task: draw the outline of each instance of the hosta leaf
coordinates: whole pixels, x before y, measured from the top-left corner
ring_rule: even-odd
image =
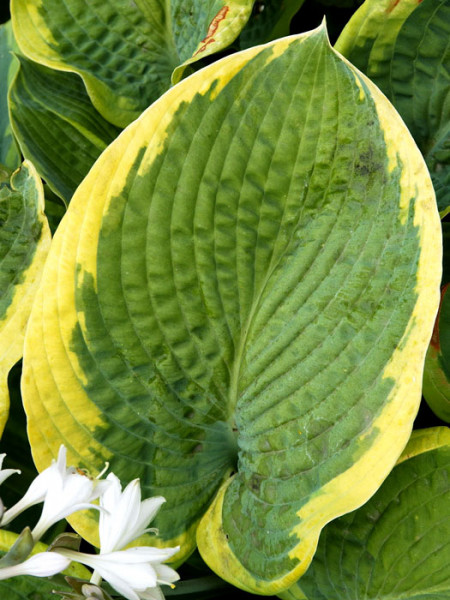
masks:
[[[323,530],[314,560],[306,573],[293,588],[279,596],[284,600],[400,600],[406,599],[443,600],[450,597],[450,429],[442,427],[415,431],[398,464],[375,495],[360,509],[333,522]]]
[[[445,0],[366,0],[347,25],[336,44],[336,49],[371,78],[390,99],[401,115],[425,157],[432,178],[441,215],[445,216],[450,210],[450,77],[449,73],[450,53],[450,2]]]
[[[196,528],[201,518],[198,540],[203,557],[223,578],[245,589],[270,594],[289,586],[309,565],[321,529],[327,521],[360,505],[377,489],[406,444],[420,399],[422,366],[438,304],[441,256],[440,226],[431,183],[422,158],[400,118],[377,88],[331,49],[323,28],[224,58],[177,85],[131,125],[103,153],[77,191],[55,237],[27,334],[23,389],[33,453],[39,469],[46,467],[62,441],[70,450],[72,462],[96,471],[109,459],[112,471],[125,480],[141,477],[146,495],[161,494],[168,499],[156,521],[163,544],[182,544],[181,556],[191,553]],[[73,522],[87,534],[87,521]]]
[[[450,276],[450,223],[442,221],[443,243],[443,273],[442,278],[441,301],[428,351],[426,356],[423,380],[423,394],[430,408],[444,421],[450,422],[450,298],[449,294]]]
[[[44,213],[44,195],[41,181],[31,163],[25,161],[19,170],[14,172],[9,183],[3,182],[0,186],[0,433],[2,432],[8,415],[9,401],[7,382],[7,376],[10,369],[22,356],[24,332],[50,244],[50,233]]]
[[[47,217],[52,234],[54,233],[66,211],[67,205],[60,197],[51,190],[47,184],[44,184],[45,206],[45,213]]]
[[[20,161],[20,156],[12,132],[9,120],[7,101],[7,97],[8,89],[15,74],[17,69],[17,62],[14,58],[12,52],[17,50],[17,48],[12,31],[11,22],[0,25],[0,165],[4,165],[12,169],[18,168]]]
[[[449,283],[447,283],[442,290],[442,296],[440,308],[435,325],[433,334],[427,354],[425,364],[423,387],[423,394],[428,404],[435,414],[445,421],[450,423],[450,304]]]
[[[241,34],[239,40],[242,49],[266,42],[289,34],[291,20],[303,4],[305,0],[288,0],[284,2],[277,0],[268,0],[266,1],[256,1],[254,4],[252,14]]]
[[[41,175],[56,193],[68,203],[77,187],[99,155],[118,134],[120,130],[108,122],[96,111],[91,102],[80,77],[74,73],[57,71],[37,64],[20,55],[20,69],[10,91],[9,97],[12,125],[24,156],[33,162]]]
[[[40,578],[28,576],[22,576],[4,580],[0,580],[0,593],[1,597],[10,600],[55,600],[58,598],[52,590],[63,589],[68,592],[68,586],[64,588],[45,578]]]
[[[181,65],[175,68],[172,77],[172,82],[176,83],[180,80],[187,66],[226,47],[236,39],[251,15],[254,0],[210,0],[206,1],[192,0],[179,0],[171,3],[169,19],[172,23],[174,41]]]
[[[16,37],[22,52],[31,59],[51,68],[76,72],[82,76],[94,106],[107,120],[121,127],[129,123],[170,87],[173,70],[175,80],[180,79],[185,66],[226,47],[239,35],[251,12],[253,0],[174,0],[168,3],[157,0],[140,0],[124,2],[120,0],[11,0],[11,11]]]

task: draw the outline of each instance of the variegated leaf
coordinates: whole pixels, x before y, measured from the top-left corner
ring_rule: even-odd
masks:
[[[336,49],[343,54],[374,81],[392,102],[404,120],[425,157],[433,182],[441,216],[445,216],[450,210],[450,0],[366,0],[344,29],[336,44]]]
[[[335,521],[326,527],[322,533],[316,555],[306,574],[288,591],[279,596],[284,600],[443,600],[450,598],[450,430],[444,427],[413,431],[411,439],[396,466],[373,498],[358,510]]]
[[[140,476],[146,495],[162,494],[168,500],[156,521],[162,545],[182,544],[181,556],[188,556],[197,541],[204,559],[224,578],[243,589],[268,595],[289,587],[309,566],[323,525],[360,505],[374,493],[393,466],[408,439],[421,396],[421,371],[438,303],[441,272],[440,225],[431,182],[421,155],[397,113],[374,85],[330,48],[324,28],[317,30],[231,55],[182,81],[148,109],[107,148],[78,189],[56,235],[28,330],[24,363],[23,390],[33,454],[40,469],[46,466],[63,441],[70,450],[71,461],[94,471],[110,460],[112,470],[125,480]],[[72,521],[86,536],[93,527],[85,516]]]
[[[50,232],[44,213],[44,197],[42,183],[32,164],[26,160],[21,167],[12,174],[10,181],[3,181],[0,186],[0,433],[2,432],[8,416],[9,400],[7,378],[10,368],[22,357],[24,333],[50,244]]]
[[[16,38],[23,53],[31,59],[53,69],[77,72],[83,79],[94,106],[110,122],[122,127],[129,123],[171,86],[172,73],[175,81],[180,79],[186,66],[227,46],[238,36],[252,10],[253,0],[174,0],[170,3],[159,0],[140,0],[124,2],[120,0],[11,0],[11,12]]]

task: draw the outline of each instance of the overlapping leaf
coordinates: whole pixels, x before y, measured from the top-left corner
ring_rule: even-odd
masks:
[[[56,194],[55,194],[47,184],[44,184],[45,206],[45,213],[47,217],[52,234],[55,232],[61,220],[65,213],[67,208],[67,204]]]
[[[44,213],[44,200],[42,184],[32,164],[26,161],[11,177],[10,182],[2,182],[0,188],[0,433],[3,429],[8,415],[9,401],[7,378],[9,370],[22,356],[24,332],[50,243],[50,233]]]
[[[16,38],[23,53],[33,60],[54,69],[77,72],[82,76],[94,106],[109,121],[121,127],[129,123],[170,87],[173,71],[175,80],[180,79],[186,65],[226,47],[239,35],[251,12],[253,0],[206,0],[176,0],[164,3],[157,0],[138,0],[131,2],[116,0],[11,0],[11,12]]]
[[[9,87],[13,79],[17,69],[17,64],[12,53],[18,49],[12,32],[11,22],[7,23],[0,25],[0,164],[12,169],[18,168],[20,161],[20,157],[17,146],[13,137],[8,115],[7,96]]]
[[[279,596],[284,600],[388,600],[418,599],[442,600],[450,597],[450,429],[442,428],[415,431],[398,464],[372,499],[358,510],[335,521],[326,527],[322,533],[317,552],[309,569],[293,588]]]
[[[53,70],[33,62],[19,55],[20,69],[9,93],[9,101],[12,125],[24,156],[33,162],[40,174],[57,194],[68,203],[76,189],[98,156],[118,134],[120,130],[108,122],[96,111],[91,102],[80,77],[73,73]]]
[[[335,47],[343,53],[348,59],[370,77],[390,99],[401,115],[425,157],[433,182],[441,215],[445,216],[450,210],[450,6],[449,0],[366,0],[344,29]]]
[[[251,16],[247,24],[240,35],[239,42],[242,49],[267,42],[283,36],[289,35],[290,22],[305,1],[303,0],[290,0],[283,2],[279,2],[279,0],[272,0],[263,2],[255,1]]]
[[[440,227],[432,186],[422,158],[401,120],[378,89],[331,49],[323,29],[229,56],[178,84],[131,125],[103,153],[77,191],[56,235],[27,333],[23,390],[34,457],[39,468],[46,467],[63,441],[70,450],[70,461],[95,471],[108,459],[114,472],[125,481],[140,476],[146,495],[162,494],[168,500],[157,519],[162,544],[181,543],[184,557],[190,553],[197,537],[202,556],[221,576],[244,589],[269,594],[287,587],[309,566],[321,528],[330,520],[360,505],[374,493],[406,444],[420,399],[420,373],[438,304],[441,254]],[[73,523],[88,536],[89,522],[80,518]]]
[[[437,416],[446,422],[450,422],[450,298],[448,293],[450,282],[450,224],[444,221],[442,225],[443,235],[443,270],[441,294],[441,304],[437,316],[429,348],[426,356],[423,380],[423,395],[428,404]]]
[[[442,297],[441,304],[430,345],[427,354],[425,364],[423,386],[423,394],[428,404],[436,415],[446,422],[450,422],[450,311],[449,284],[442,289]]]

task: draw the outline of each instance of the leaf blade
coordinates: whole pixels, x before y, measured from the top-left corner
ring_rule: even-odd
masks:
[[[0,324],[1,340],[0,344],[1,398],[0,430],[3,431],[9,413],[9,396],[7,382],[8,371],[22,357],[25,329],[31,309],[34,294],[38,286],[50,244],[50,232],[44,213],[44,200],[42,183],[32,164],[25,160],[21,168],[12,173],[10,183],[0,190],[0,246],[1,250],[0,267],[1,288],[0,305]]]
[[[378,2],[368,0],[359,9],[344,29],[336,44],[336,49],[341,52],[376,83],[392,102],[401,115],[425,157],[435,188],[440,213],[443,218],[450,210],[449,186],[450,168],[450,156],[448,152],[450,131],[449,86],[446,66],[450,57],[449,34],[449,6],[445,0],[408,0],[400,2],[389,0]]]
[[[101,1],[71,0],[65,4],[54,0],[35,0],[28,2],[13,0],[11,10],[13,24],[21,51],[29,58],[50,68],[77,72],[83,79],[93,104],[103,117],[120,128],[126,126],[170,87],[173,70],[176,81],[180,79],[185,66],[225,47],[235,39],[249,17],[253,0],[209,0],[203,3],[193,0],[162,3],[157,0],[142,0],[126,3],[115,0]]]
[[[202,517],[197,539],[208,563],[226,579],[242,588],[266,594],[284,589],[308,566],[322,525],[370,497],[406,445],[420,398],[420,383],[410,373],[421,368],[438,300],[440,251],[439,224],[431,185],[421,156],[389,103],[368,80],[333,52],[322,29],[231,56],[181,82],[140,117],[104,152],[80,187],[57,234],[27,337],[24,390],[33,449],[39,468],[66,436],[78,463],[96,470],[106,458],[119,477],[141,476],[146,493],[164,495],[169,499],[157,521],[163,543],[183,542],[185,556],[193,549],[195,530]],[[289,470],[276,500],[277,469],[283,462]],[[280,449],[279,458],[270,465],[264,438]],[[273,546],[258,520],[281,532]],[[331,407],[339,427],[328,428]],[[205,518],[201,515],[225,481]],[[254,506],[259,504],[274,506],[272,514]],[[292,413],[286,428],[272,433]],[[232,440],[237,434],[238,466]],[[320,100],[322,109],[319,120],[314,109]],[[41,428],[40,416],[53,415]],[[374,390],[363,390],[368,376]]]
[[[399,600],[406,598],[445,598],[448,594],[448,498],[450,491],[448,483],[450,430],[445,427],[414,431],[397,465],[376,494],[368,503],[353,513],[337,520],[325,528],[315,557],[309,570],[291,590],[279,596],[287,600],[291,598],[323,599],[328,597],[357,600],[364,598]]]
[[[18,49],[12,32],[11,21],[0,25],[0,61],[2,88],[0,94],[0,164],[12,169],[16,169],[20,163],[20,156],[15,141],[13,137],[8,114],[7,97],[8,89],[13,79],[17,69],[17,65],[12,52]]]
[[[81,80],[77,75],[69,72],[59,72],[34,63],[22,56],[18,56],[20,67],[9,91],[9,103],[12,126],[24,156],[33,162],[41,175],[55,192],[68,204],[74,192],[98,156],[118,134],[120,130],[104,120],[92,105]]]

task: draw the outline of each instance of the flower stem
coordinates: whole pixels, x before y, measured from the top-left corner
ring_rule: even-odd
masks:
[[[102,579],[99,573],[95,570],[94,571],[89,582],[95,585],[100,586]]]

